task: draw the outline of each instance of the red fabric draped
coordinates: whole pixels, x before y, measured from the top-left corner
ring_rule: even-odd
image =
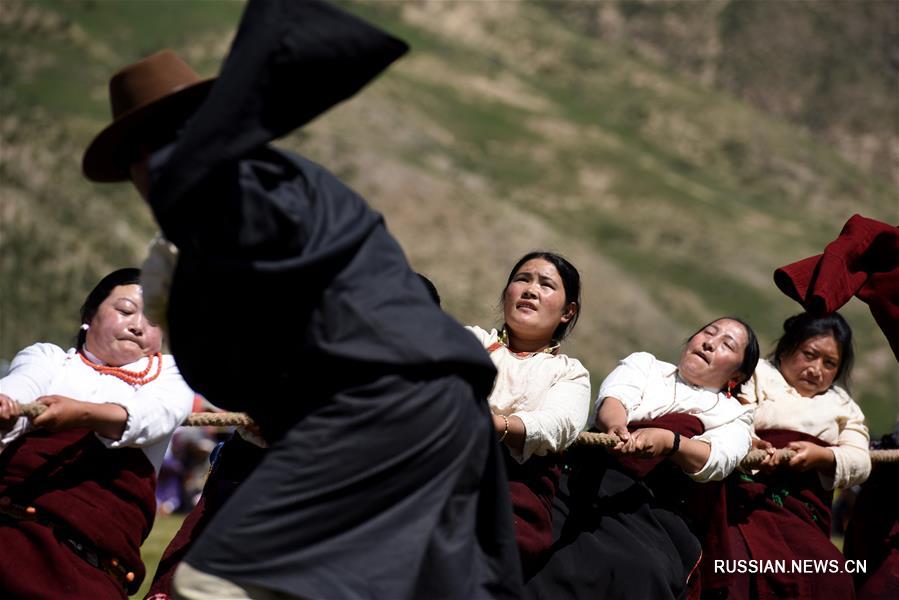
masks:
[[[895,356],[899,361],[899,228],[855,214],[846,223],[837,239],[827,245],[823,253],[776,269],[774,276],[775,283],[784,293],[798,302],[808,311],[814,313],[828,313],[838,310],[854,295],[867,304],[873,316],[887,338]]]
[[[8,518],[2,520],[4,531],[0,545],[0,588],[14,597],[58,597],[74,588],[80,595],[98,587],[105,590],[103,597],[109,597],[110,581],[124,598],[120,583],[106,572],[89,564],[64,543],[64,538],[76,538],[91,544],[96,551],[119,561],[135,578],[128,585],[128,593],[135,593],[144,578],[144,568],[140,558],[140,545],[149,533],[155,514],[155,470],[143,452],[138,448],[107,449],[90,430],[75,429],[54,433],[43,430],[35,430],[15,440],[0,455],[0,497],[12,505],[35,508],[36,521],[25,521]],[[58,563],[71,566],[60,572],[54,564]]]

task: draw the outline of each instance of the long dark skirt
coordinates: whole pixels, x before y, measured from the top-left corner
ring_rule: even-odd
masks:
[[[597,449],[577,449],[569,453],[558,493],[552,505],[554,543],[549,558],[525,586],[525,598],[546,600],[571,599],[641,598],[662,599],[686,598],[689,590],[688,583],[701,558],[700,544],[681,515],[681,505],[684,489],[693,483],[670,461],[647,461],[649,472],[638,473],[628,464],[623,464],[604,451]]]
[[[847,559],[865,561],[866,571],[854,576],[858,600],[883,600],[899,598],[899,465],[888,463],[875,464],[870,478],[864,483],[855,504],[844,542],[844,551]]]
[[[520,567],[514,540],[506,478],[486,403],[476,399],[469,384],[454,376],[416,382],[397,375],[388,375],[334,395],[307,414],[272,445],[259,466],[215,516],[185,559],[191,566],[238,583],[259,586],[306,598],[376,599],[433,598],[518,598],[520,594]]]

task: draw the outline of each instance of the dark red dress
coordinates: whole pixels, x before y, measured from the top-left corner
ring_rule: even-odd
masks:
[[[521,560],[524,579],[529,578],[541,565],[550,549],[553,541],[552,520],[552,503],[558,490],[562,466],[562,455],[532,456],[523,465],[513,459],[507,449],[503,447],[512,503],[515,538]]]
[[[107,449],[90,430],[77,429],[56,433],[38,429],[17,438],[0,455],[0,588],[4,597],[21,600],[75,597],[80,598],[125,598],[139,589],[145,573],[140,556],[140,546],[151,529],[155,514],[155,470],[140,448]]]
[[[816,470],[801,472],[781,468],[769,474],[750,475],[735,473],[717,487],[714,505],[708,508],[708,527],[702,532],[705,557],[700,571],[703,598],[745,598],[814,600],[820,598],[854,599],[852,576],[842,572],[845,558],[830,540],[832,491],[823,489]],[[761,430],[756,434],[780,449],[792,441],[809,441],[825,446],[818,438],[790,430]],[[716,489],[712,487],[704,491],[712,494]]]

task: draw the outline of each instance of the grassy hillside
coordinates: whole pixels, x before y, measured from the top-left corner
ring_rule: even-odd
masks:
[[[815,135],[819,140],[833,145],[844,157],[862,167],[899,183],[896,100],[899,90],[899,3],[892,0],[865,0],[848,4],[843,0],[763,2],[736,2],[729,0],[693,0],[689,2],[660,2],[653,0],[591,2],[559,0],[552,4],[554,12],[570,26],[686,75],[706,87],[725,89],[765,111],[779,116]]]
[[[342,3],[408,41],[414,50],[360,95],[282,141],[333,169],[381,210],[414,266],[436,281],[449,312],[465,323],[495,324],[499,318],[496,304],[509,267],[522,252],[548,247],[568,255],[581,270],[585,283],[583,316],[566,350],[590,367],[595,387],[621,356],[643,349],[673,361],[681,340],[701,324],[721,314],[739,314],[755,325],[767,350],[785,318],[799,309],[772,284],[773,269],[821,251],[854,212],[895,224],[899,219],[895,182],[879,161],[856,160],[847,149],[863,142],[870,130],[896,130],[880,106],[892,80],[871,61],[861,61],[859,78],[883,84],[854,99],[854,111],[867,116],[863,129],[839,128],[843,146],[793,114],[748,96],[738,83],[787,88],[756,46],[744,61],[735,42],[761,27],[759,16],[730,3],[405,2],[377,1]],[[31,2],[5,0],[0,8],[0,219],[0,357],[10,359],[17,349],[38,339],[67,343],[76,331],[78,305],[98,275],[114,267],[139,262],[154,227],[148,211],[126,185],[89,185],[79,174],[82,149],[109,118],[104,87],[111,71],[164,45],[179,51],[203,75],[213,75],[225,53],[243,4],[223,1]],[[877,434],[890,429],[899,409],[899,368],[865,306],[854,299],[843,311],[856,331],[858,356],[854,390]],[[714,76],[702,75],[710,68],[659,49],[686,47],[693,31],[696,45],[719,57]],[[850,17],[814,33],[841,40],[870,21]],[[796,86],[801,101],[836,102],[842,88]],[[777,55],[779,77],[802,71],[803,53]],[[807,29],[783,26],[771,32],[789,48]],[[814,12],[813,3],[788,3],[795,24]]]

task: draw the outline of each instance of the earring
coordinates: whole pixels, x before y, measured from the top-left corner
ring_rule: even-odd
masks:
[[[86,331],[88,330],[90,326],[86,323],[82,323],[80,327],[81,330]]]
[[[729,398],[733,397],[732,392],[733,394],[733,389],[736,387],[737,383],[735,380],[730,380],[727,384],[726,396]]]

